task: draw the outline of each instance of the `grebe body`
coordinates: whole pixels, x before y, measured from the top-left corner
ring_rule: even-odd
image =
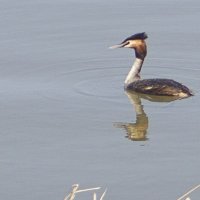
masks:
[[[131,48],[135,50],[135,54],[136,58],[131,69],[128,74],[125,80],[124,89],[129,90],[135,91],[141,93],[154,95],[171,96],[176,96],[180,98],[185,98],[193,95],[192,91],[187,87],[180,83],[171,79],[141,79],[140,74],[141,69],[145,58],[147,54],[147,48],[145,40],[149,36],[144,32],[142,33],[138,33],[129,37],[124,40],[121,44],[110,47],[111,49],[118,48],[126,47],[127,48]]]
[[[170,96],[177,96],[181,98],[185,98],[191,96],[192,94],[192,92],[185,86],[178,82],[171,79],[145,79],[141,80],[135,81],[126,86],[125,90],[132,90],[141,93],[153,95]]]

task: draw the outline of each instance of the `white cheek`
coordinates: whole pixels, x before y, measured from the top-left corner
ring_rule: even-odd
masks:
[[[129,41],[129,45],[128,43],[125,47],[130,48],[134,48],[135,44],[135,41]]]

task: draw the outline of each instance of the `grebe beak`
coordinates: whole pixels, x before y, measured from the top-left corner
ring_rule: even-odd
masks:
[[[120,48],[124,47],[130,43],[127,41],[126,42],[116,45],[109,47],[109,49],[113,49]]]

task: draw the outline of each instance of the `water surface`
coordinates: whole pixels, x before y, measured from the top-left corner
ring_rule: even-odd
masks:
[[[199,39],[200,29],[198,25],[200,3],[196,0],[188,1],[137,1],[82,1],[44,0],[38,1],[1,1],[0,36],[0,145],[0,197],[5,200],[16,199],[26,200],[47,199],[63,199],[73,183],[79,183],[82,188],[98,186],[107,187],[108,191],[105,198],[110,199],[167,199],[176,199],[187,190],[200,182],[199,170],[200,166],[199,152],[200,148],[199,124],[200,112],[199,104],[200,100],[199,90],[200,80]],[[172,78],[185,84],[194,90],[195,96],[187,99],[168,102],[152,102],[137,96],[137,107],[123,90],[123,81],[133,61],[134,52],[127,49],[109,50],[108,47],[122,41],[126,37],[139,31],[145,31],[149,34],[148,45],[148,55],[142,70],[143,78],[161,77]],[[132,138],[127,134],[133,130],[138,130],[144,134],[138,138]],[[190,198],[198,199],[200,192],[196,191]],[[91,199],[89,194],[84,194],[78,198]],[[141,111],[142,117],[137,115],[137,108]]]

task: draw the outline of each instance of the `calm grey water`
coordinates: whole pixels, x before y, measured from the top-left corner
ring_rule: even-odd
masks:
[[[13,1],[1,0],[0,15],[0,126],[0,199],[8,200],[15,199],[25,200],[46,199],[50,200],[63,199],[73,183],[79,183],[82,188],[101,186],[102,190],[98,194],[102,193],[104,188],[108,188],[105,199],[112,199],[163,200],[176,199],[190,188],[200,183],[200,119],[200,95],[199,91],[200,81],[200,43],[199,34],[200,2],[196,0],[186,1],[170,0],[163,2],[156,0],[115,1],[73,0],[42,0],[32,1],[28,0]],[[128,96],[123,89],[123,81],[133,61],[134,53],[127,49],[109,50],[108,47],[120,42],[128,36],[141,31],[145,31],[149,34],[148,45],[148,56],[143,66],[142,73],[143,78],[158,77],[172,78],[181,82],[193,89],[195,96],[187,99],[161,103]],[[91,193],[77,195],[77,199],[92,199]],[[196,191],[191,196],[192,200],[199,199],[200,191]],[[137,116],[136,111],[142,112]]]

